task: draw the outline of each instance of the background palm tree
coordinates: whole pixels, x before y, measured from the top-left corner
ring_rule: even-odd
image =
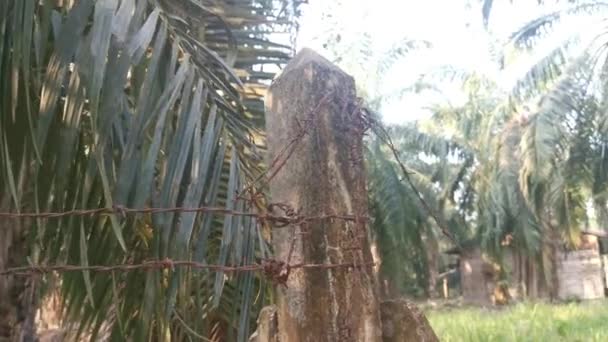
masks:
[[[592,203],[599,219],[605,221],[606,205],[604,194],[606,190],[604,151],[606,144],[605,117],[605,63],[606,59],[605,40],[601,26],[590,26],[590,30],[583,31],[572,30],[570,24],[581,17],[591,23],[600,21],[605,18],[608,3],[600,1],[591,1],[567,7],[564,11],[552,13],[527,24],[512,35],[512,44],[519,54],[527,54],[520,47],[533,46],[557,33],[564,32],[563,27],[574,33],[564,39],[550,40],[549,53],[532,65],[522,82],[516,86],[516,95],[533,102],[534,108],[522,134],[522,166],[520,174],[520,182],[527,200],[536,212],[544,216],[544,221],[565,228],[584,227],[587,220],[587,202]],[[553,208],[541,213],[541,207]],[[540,28],[552,27],[543,33]]]
[[[274,72],[289,59],[299,1],[258,0],[210,1],[131,1],[103,0],[61,1],[13,0],[0,3],[0,142],[2,211],[62,212],[80,208],[221,206],[227,209],[248,210],[252,204],[236,198],[237,192],[262,169],[263,121],[261,97]],[[174,269],[168,272],[134,272],[105,274],[81,272],[39,278],[35,281],[4,277],[0,291],[0,333],[9,338],[33,333],[33,315],[38,299],[49,286],[61,289],[66,326],[72,337],[85,334],[95,341],[102,333],[114,340],[133,339],[181,340],[200,337],[243,341],[248,338],[254,313],[266,302],[266,284],[252,273],[228,274]],[[252,219],[198,213],[165,213],[128,216],[76,216],[3,222],[0,268],[34,263],[90,265],[107,265],[167,258],[232,265],[247,264],[269,253],[259,225]],[[26,294],[15,300],[14,292]]]
[[[405,152],[407,162],[416,190],[406,183],[399,167],[395,162],[393,156],[380,141],[374,140],[368,150],[366,158],[369,181],[369,188],[371,213],[375,219],[372,227],[381,262],[380,267],[380,279],[385,297],[406,294],[417,296],[428,296],[433,294],[435,274],[438,268],[432,264],[439,261],[429,257],[437,248],[438,240],[433,221],[420,202],[415,191],[423,193],[426,201],[436,210],[438,206],[437,194],[428,175],[432,166],[420,160],[408,149],[403,149],[404,145],[397,145],[400,150]]]
[[[564,10],[536,18],[512,34],[508,44],[500,50],[503,74],[518,73],[512,89],[501,90],[485,76],[457,72],[470,98],[462,106],[441,105],[433,109],[434,116],[426,122],[419,124],[417,130],[441,138],[454,145],[466,146],[472,157],[464,177],[456,181],[457,194],[468,194],[471,211],[463,217],[469,236],[496,260],[500,261],[505,250],[504,243],[508,237],[512,248],[521,253],[542,277],[540,286],[555,287],[554,271],[555,251],[562,244],[576,245],[582,228],[595,224],[603,226],[606,218],[605,149],[605,69],[606,53],[603,29],[581,31],[567,26],[580,20],[603,22],[607,4],[601,0],[570,4],[564,1]],[[420,144],[401,148],[402,153],[423,153],[441,159],[432,148],[425,148],[425,139],[412,139]],[[455,187],[449,183],[435,182],[436,193],[447,193]],[[452,157],[452,165],[443,164],[444,171],[462,163],[464,159]],[[410,168],[416,171],[416,163],[411,159],[403,158],[411,163]],[[427,170],[426,175],[431,176],[437,171]],[[490,7],[484,7],[484,14],[488,15]],[[387,181],[389,176],[382,175],[378,178]]]

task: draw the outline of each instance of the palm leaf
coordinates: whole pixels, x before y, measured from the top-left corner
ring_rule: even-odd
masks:
[[[291,32],[298,2],[287,12],[276,4],[257,0],[223,3],[212,1],[149,1],[87,0],[52,8],[53,1],[14,1],[0,4],[0,88],[5,92],[0,103],[0,147],[2,162],[1,190],[12,195],[14,210],[64,211],[73,209],[121,206],[140,208],[148,206],[178,207],[229,206],[235,190],[260,173],[259,127],[263,124],[261,102],[265,86],[274,73],[264,69],[268,63],[283,65],[292,54],[291,47],[268,40],[270,32]],[[75,326],[75,333],[94,340],[106,333],[115,338],[147,339],[228,334],[243,342],[248,337],[252,315],[265,301],[253,303],[255,294],[265,286],[253,273],[227,277],[223,286],[208,287],[213,274],[178,270],[160,273],[137,271],[122,274],[70,273],[61,277],[66,323]],[[235,265],[249,263],[268,248],[252,220],[231,220],[201,213],[165,214],[86,217],[39,220],[28,231],[38,252],[34,262],[104,265],[138,262],[151,258],[191,259]],[[217,305],[194,306],[191,298],[211,298]],[[251,210],[241,201],[238,209]]]

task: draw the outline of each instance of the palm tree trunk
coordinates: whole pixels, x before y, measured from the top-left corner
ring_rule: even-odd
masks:
[[[0,341],[35,341],[35,312],[33,278],[6,276],[0,276]],[[0,270],[23,265],[27,255],[27,246],[23,229],[23,224],[17,220],[3,219],[0,223]],[[8,211],[10,200],[9,196],[4,196],[0,201],[0,211],[4,212]]]
[[[437,240],[432,237],[426,237],[426,246],[425,251],[427,267],[427,280],[426,295],[430,298],[438,298],[438,293],[436,287],[437,282],[439,274],[439,249],[438,245]]]
[[[549,264],[544,267],[545,276],[545,283],[549,298],[554,301],[557,297],[559,285],[559,279],[557,273],[557,256],[559,236],[558,235],[555,228],[551,225],[547,225],[547,232],[543,241],[543,251],[546,257],[543,261]]]

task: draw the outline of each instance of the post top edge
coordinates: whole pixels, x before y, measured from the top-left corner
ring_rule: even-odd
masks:
[[[343,74],[346,76],[349,76],[345,72],[336,65],[320,54],[314,50],[307,47],[305,47],[299,50],[294,57],[286,66],[282,71],[275,76],[275,80],[280,78],[284,75],[290,72],[304,67],[310,64],[314,64],[321,67],[324,67]]]

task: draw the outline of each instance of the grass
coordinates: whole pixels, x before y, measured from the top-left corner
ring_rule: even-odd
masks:
[[[463,308],[451,309],[441,309],[427,311],[427,317],[440,340],[444,342],[461,341],[465,342],[474,341],[539,341],[543,342],[564,341],[608,341],[608,301],[592,301],[594,302],[559,304],[529,303],[519,304],[501,309]]]

